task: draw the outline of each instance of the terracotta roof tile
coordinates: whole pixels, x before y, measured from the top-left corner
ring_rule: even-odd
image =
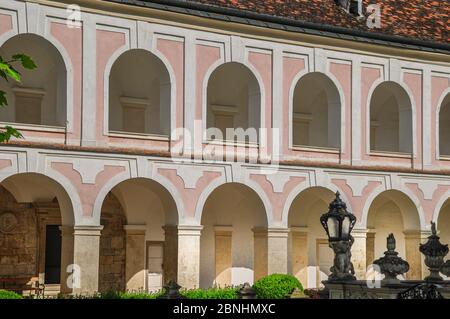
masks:
[[[213,7],[225,7],[254,12],[302,21],[354,29],[370,32],[401,36],[428,41],[444,43],[450,43],[450,0],[363,0],[364,8],[371,4],[378,4],[381,9],[381,29],[371,29],[366,25],[366,21],[346,12],[332,0],[185,0],[184,3],[199,3]],[[161,3],[165,1],[155,1]]]

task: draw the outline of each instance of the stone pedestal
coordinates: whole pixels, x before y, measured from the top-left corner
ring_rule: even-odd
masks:
[[[353,264],[356,278],[361,280],[365,279],[367,268],[367,258],[366,253],[367,245],[366,238],[368,230],[366,229],[355,229],[351,232],[354,239],[354,242],[351,250],[352,256],[351,260]]]
[[[295,227],[291,227],[292,245],[291,249],[292,253],[291,258],[292,270],[292,274],[299,279],[300,282],[306,287],[308,280],[308,232],[307,228]]]
[[[230,286],[232,282],[232,276],[231,272],[232,264],[232,226],[215,226],[215,280],[215,284],[221,287]]]
[[[379,257],[375,256],[375,231],[373,230],[368,230],[368,232],[366,234],[366,266],[373,264],[373,261]]]
[[[73,293],[76,294],[91,294],[98,291],[99,279],[99,263],[100,241],[100,237],[103,226],[74,226],[74,256],[73,258],[76,271],[72,276],[80,276],[74,280]]]
[[[254,282],[261,278],[268,274],[268,245],[267,228],[253,228],[254,236],[253,266],[254,274]]]
[[[355,281],[341,282],[334,282],[328,281],[324,282],[326,288],[329,294],[329,299],[398,299],[400,293],[413,289],[424,283],[423,281],[399,281],[396,283],[382,283],[381,287],[377,288],[369,288],[366,281],[356,280]],[[450,283],[446,282],[437,285],[437,288],[442,297],[446,299],[450,297]]]
[[[287,262],[288,258],[287,254],[288,252],[288,239],[289,229],[283,228],[269,228],[267,232],[267,238],[268,260],[268,266],[267,268],[268,274],[278,273],[281,274],[287,274],[288,270]]]
[[[67,271],[69,266],[73,264],[74,252],[74,230],[72,226],[60,226],[61,236],[61,266],[60,289],[60,294],[70,294],[72,291],[72,285],[68,285],[68,278],[69,274]]]
[[[177,276],[178,270],[178,227],[175,225],[164,225],[163,228],[165,236],[164,244],[163,269],[164,273],[163,278],[164,282],[167,283],[171,281],[177,282],[178,278]]]
[[[132,291],[143,290],[145,287],[145,239],[146,225],[125,225],[124,229],[126,233],[126,258],[125,277],[126,289]]]
[[[422,279],[422,255],[419,250],[419,245],[421,242],[421,238],[422,236],[420,231],[404,231],[405,239],[405,255],[406,253],[405,260],[409,263],[410,269],[406,274],[406,278],[409,280],[418,280]]]
[[[184,288],[190,289],[199,287],[200,278],[200,237],[203,226],[199,225],[178,225],[178,284]]]

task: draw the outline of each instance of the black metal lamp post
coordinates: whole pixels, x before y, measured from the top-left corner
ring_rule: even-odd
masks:
[[[345,202],[341,200],[339,192],[336,192],[336,198],[329,204],[329,211],[321,216],[320,221],[326,232],[329,240],[329,245],[333,250],[335,254],[333,265],[330,269],[331,273],[329,277],[329,281],[339,281],[356,280],[354,269],[351,260],[351,247],[354,241],[351,232],[356,222],[356,218],[352,213],[348,212]]]

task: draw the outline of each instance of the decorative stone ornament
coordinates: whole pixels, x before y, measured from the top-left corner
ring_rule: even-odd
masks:
[[[432,235],[428,237],[428,241],[424,244],[420,244],[420,252],[425,255],[425,263],[429,268],[431,274],[424,279],[427,281],[442,281],[443,279],[439,274],[441,268],[444,264],[444,257],[448,254],[449,250],[448,245],[441,244],[439,235],[437,236],[436,224],[432,221],[431,227],[432,231]]]
[[[241,289],[239,290],[238,295],[239,299],[256,299],[256,293],[255,291],[249,283],[244,283]]]
[[[448,277],[450,277],[450,260],[447,260],[446,263],[443,264],[441,268],[441,273]]]
[[[164,294],[158,297],[158,299],[185,299],[187,298],[182,295],[181,295],[179,291],[181,287],[182,286],[178,285],[175,281],[171,281],[166,285],[164,286],[165,292]]]
[[[0,232],[7,234],[13,232],[18,224],[18,222],[17,218],[13,213],[7,212],[0,215]]]
[[[388,282],[398,282],[397,276],[408,272],[409,268],[409,264],[404,260],[398,256],[398,252],[395,251],[396,245],[396,241],[394,235],[391,233],[387,238],[387,251],[384,252],[384,256],[374,261],[373,264],[378,265],[380,268],[381,273],[385,275],[383,281]]]
[[[321,216],[320,221],[326,232],[329,240],[329,245],[333,250],[335,255],[333,265],[330,269],[331,273],[328,280],[331,281],[341,281],[356,280],[354,268],[351,259],[351,247],[355,239],[351,236],[351,232],[356,222],[356,217],[348,211],[345,203],[341,199],[338,191],[335,198],[329,205],[329,211]]]

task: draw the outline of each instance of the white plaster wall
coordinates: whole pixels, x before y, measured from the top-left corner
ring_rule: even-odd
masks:
[[[20,87],[45,90],[45,94],[42,101],[41,110],[41,124],[53,126],[66,126],[66,111],[67,77],[64,63],[61,56],[55,47],[43,38],[32,34],[23,34],[14,37],[7,41],[0,49],[0,55],[7,60],[11,58],[13,54],[22,53],[31,56],[38,68],[32,70],[23,69],[19,62],[13,66],[21,73],[22,83],[18,83],[11,79],[7,82],[2,80],[0,83],[0,90],[6,91],[9,106],[5,108],[0,108],[0,121],[5,122],[15,122],[15,96],[11,89],[15,87]]]
[[[438,221],[437,227],[440,238],[441,243],[450,245],[450,202],[449,202],[441,209]],[[450,254],[448,255],[447,255],[446,259],[450,259]],[[449,278],[446,279],[450,279],[450,276]]]
[[[214,249],[215,241],[215,237],[214,226],[233,226],[232,239],[232,284],[237,285],[246,282],[253,283],[253,260],[254,246],[253,233],[252,229],[255,227],[267,227],[266,216],[262,202],[253,191],[240,184],[226,184],[213,192],[208,199],[203,210],[202,221],[204,228],[201,235],[200,262],[200,287],[206,288],[213,285],[215,277],[215,253]]]

